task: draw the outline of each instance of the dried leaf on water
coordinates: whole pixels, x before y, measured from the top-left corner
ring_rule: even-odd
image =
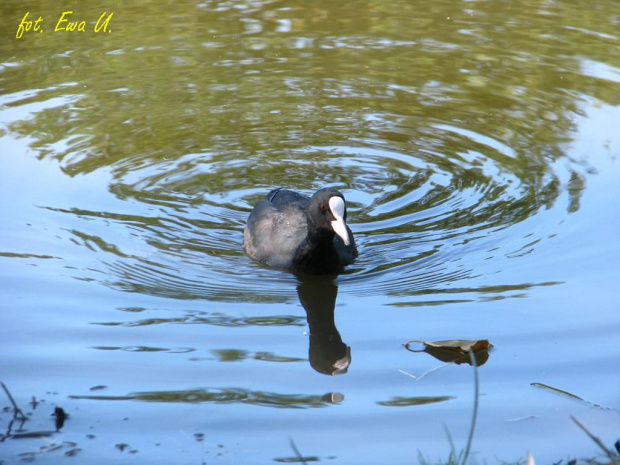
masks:
[[[494,346],[487,340],[448,340],[431,342],[418,340],[412,340],[403,345],[410,352],[425,352],[444,362],[452,362],[458,364],[466,363],[471,365],[471,361],[469,355],[470,350],[474,354],[477,366],[483,365],[488,360],[489,350]],[[418,349],[412,348],[412,344],[421,344],[422,348]]]
[[[428,342],[424,342],[425,345],[436,348],[441,348],[443,349],[456,351],[465,354],[470,351],[477,352],[481,350],[487,350],[492,346],[488,340],[448,340],[446,341]]]

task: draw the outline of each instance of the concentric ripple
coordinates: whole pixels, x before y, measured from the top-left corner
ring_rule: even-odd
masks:
[[[487,299],[489,294],[519,292],[533,284],[503,284],[497,287],[472,287],[467,281],[489,271],[489,263],[496,259],[495,272],[506,266],[506,259],[518,256],[543,238],[534,229],[524,234],[518,226],[544,209],[551,210],[549,222],[560,222],[566,214],[566,209],[551,209],[565,191],[563,186],[575,171],[564,172],[559,165],[548,164],[544,170],[518,170],[520,162],[510,148],[486,136],[480,136],[473,132],[440,125],[434,135],[438,140],[448,141],[441,152],[421,150],[406,154],[374,147],[329,148],[340,164],[354,171],[350,185],[344,189],[350,208],[350,221],[361,250],[360,258],[343,278],[350,292],[362,295],[370,295],[378,293],[405,296],[460,294],[473,293]]]
[[[566,157],[554,142],[535,149],[527,138],[511,137],[505,128],[491,135],[481,134],[474,123],[460,126],[427,116],[399,115],[392,111],[376,112],[368,105],[348,111],[338,106],[315,107],[290,103],[286,117],[273,112],[259,124],[249,120],[243,128],[244,143],[239,143],[237,132],[212,134],[209,149],[185,150],[185,145],[197,149],[193,137],[172,140],[156,150],[128,147],[109,159],[101,145],[91,145],[79,130],[44,147],[45,153],[58,159],[65,175],[111,176],[105,183],[110,195],[89,204],[80,198],[68,203],[39,206],[64,215],[61,236],[96,253],[95,263],[75,264],[77,279],[97,280],[114,289],[183,300],[282,302],[296,298],[296,277],[259,266],[243,254],[243,228],[250,210],[271,188],[280,186],[299,190],[309,195],[322,186],[337,186],[347,197],[350,224],[360,249],[360,257],[339,279],[342,294],[392,296],[394,305],[418,305],[442,302],[501,298],[522,293],[528,287],[547,283],[510,283],[501,280],[501,271],[554,235],[566,215],[578,209],[584,180],[583,167]],[[330,124],[300,129],[300,122],[319,110]],[[6,105],[19,105],[31,96],[17,93]],[[41,93],[41,108],[47,108],[56,97]],[[64,106],[79,101],[79,95],[65,95]],[[483,275],[489,277],[484,284],[473,279]],[[499,139],[504,132],[514,147]],[[249,154],[239,147],[257,147]]]
[[[360,248],[360,257],[340,278],[341,292],[363,296],[379,294],[396,297],[395,304],[413,304],[495,298],[521,292],[536,283],[514,284],[494,281],[483,287],[470,284],[470,280],[483,274],[498,274],[508,259],[519,257],[550,235],[549,231],[565,217],[567,208],[552,208],[569,190],[564,187],[579,175],[569,166],[551,162],[536,170],[523,166],[523,161],[508,147],[492,138],[442,124],[409,149],[375,140],[360,140],[356,146],[310,146],[271,158],[266,152],[240,159],[239,153],[191,154],[159,164],[137,162],[115,166],[115,178],[110,191],[119,199],[136,207],[131,213],[66,210],[82,218],[115,223],[113,239],[87,233],[88,222],[72,231],[74,241],[107,253],[100,259],[105,265],[106,285],[126,291],[186,300],[281,302],[295,298],[296,279],[290,274],[261,267],[243,254],[243,226],[252,207],[274,186],[292,187],[310,195],[316,189],[327,184],[340,188],[347,198],[350,225]],[[544,210],[551,226],[543,236],[518,226]]]

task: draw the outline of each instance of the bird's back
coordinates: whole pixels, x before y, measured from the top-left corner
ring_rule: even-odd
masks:
[[[250,215],[244,233],[244,246],[248,255],[270,266],[278,268],[291,268],[295,252],[307,235],[307,211],[309,202],[308,198],[295,192],[283,189],[275,189],[268,193],[266,197],[258,203]]]

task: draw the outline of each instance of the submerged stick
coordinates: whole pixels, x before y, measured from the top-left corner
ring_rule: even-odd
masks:
[[[0,382],[0,384],[4,390],[13,406],[14,411],[16,416],[18,416],[23,420],[27,420],[27,417],[17,405],[9,390],[6,385],[2,382]]]
[[[530,385],[536,387],[549,392],[560,395],[566,398],[576,401],[585,405],[597,408],[604,410],[618,410],[591,402],[580,397],[567,391],[550,386],[542,383],[535,382]]]

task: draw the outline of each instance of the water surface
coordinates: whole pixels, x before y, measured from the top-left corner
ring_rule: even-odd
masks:
[[[597,456],[601,451],[569,418],[574,415],[611,448],[618,436],[620,401],[617,294],[620,221],[618,211],[620,88],[619,5],[612,1],[589,3],[449,1],[431,2],[212,2],[93,7],[76,4],[48,6],[10,1],[1,6],[0,79],[0,315],[1,379],[30,418],[20,431],[9,410],[0,412],[0,456],[7,464],[24,459],[48,464],[79,459],[80,463],[272,463],[304,460],[346,464],[417,463],[420,455],[433,462],[448,459],[451,437],[457,450],[465,448],[474,406],[474,368],[407,351],[402,345],[411,340],[488,339],[495,347],[478,370],[480,398],[471,463],[518,462],[531,450],[538,463]],[[305,280],[259,266],[243,254],[243,228],[250,209],[275,185],[310,193],[325,185],[338,187],[347,198],[349,219],[361,257],[336,279]],[[58,17],[67,10],[86,21],[85,32],[53,32]],[[27,11],[33,19],[43,16],[43,32],[14,34]],[[58,433],[50,414],[59,405],[71,415]],[[107,32],[92,30],[101,13],[113,11]],[[20,432],[45,433],[33,438],[14,439]]]

